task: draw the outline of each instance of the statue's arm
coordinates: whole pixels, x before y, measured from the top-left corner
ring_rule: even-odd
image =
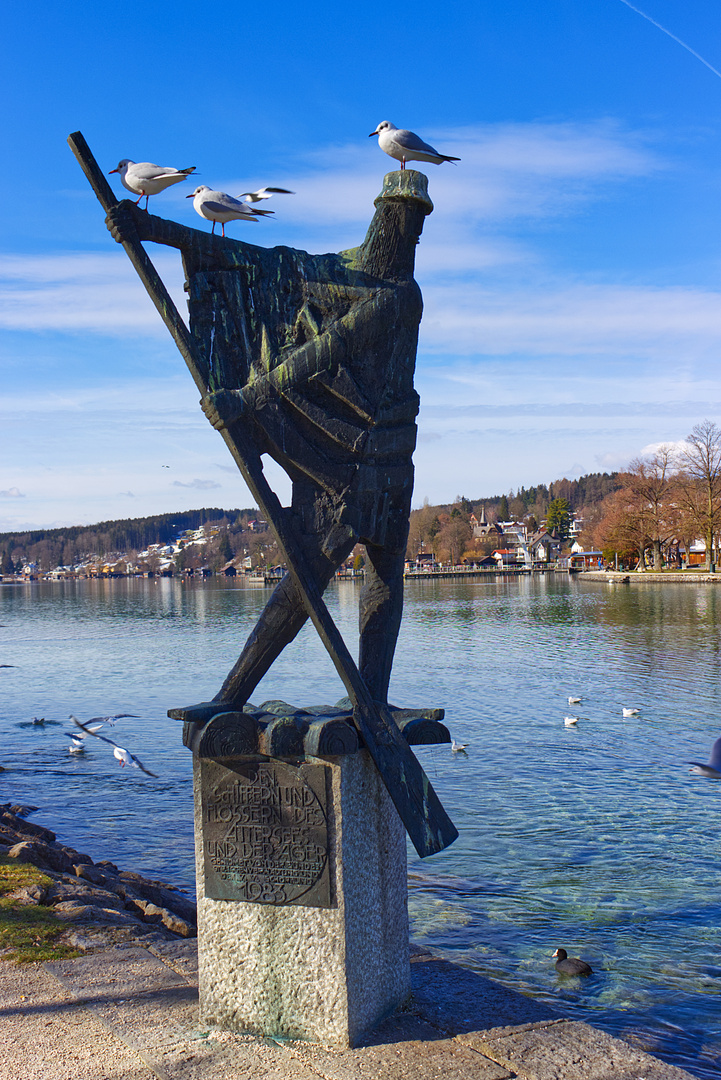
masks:
[[[220,269],[237,264],[237,260],[230,260],[223,249],[223,244],[218,243],[219,238],[212,235],[148,213],[139,209],[131,200],[123,200],[111,208],[106,217],[106,224],[114,239],[119,243],[134,237],[141,241],[150,241],[179,249],[184,256],[191,254],[199,261],[205,257],[209,259],[214,268]]]
[[[260,407],[273,396],[305,383],[315,375],[332,370],[347,359],[350,354],[361,352],[385,333],[391,311],[397,306],[398,298],[394,289],[378,289],[354,305],[347,314],[335,322],[324,332],[286,354],[284,360],[265,375],[248,384],[241,390],[222,390],[206,396],[200,403],[212,426],[221,429],[251,411]]]

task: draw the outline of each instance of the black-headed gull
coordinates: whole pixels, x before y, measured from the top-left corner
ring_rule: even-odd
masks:
[[[387,154],[393,158],[401,161],[401,170],[405,170],[405,163],[410,160],[427,161],[438,165],[444,162],[455,162],[462,159],[441,154],[414,133],[405,129],[399,129],[389,121],[382,121],[374,132],[370,133],[369,138],[377,135],[380,148]]]
[[[572,705],[581,703],[581,697],[573,696],[569,696],[567,700],[569,705]]]
[[[249,192],[243,193],[238,197],[248,203],[255,203],[269,198],[276,194],[296,194],[286,189],[274,187],[265,187],[253,192]]]
[[[124,187],[131,192],[139,196],[136,202],[137,206],[143,197],[146,197],[146,211],[148,207],[148,197],[159,193],[168,187],[184,180],[195,170],[195,166],[179,170],[171,167],[163,167],[147,162],[136,163],[130,159],[123,159],[109,174],[118,173]]]
[[[578,722],[580,718],[576,716],[577,717],[569,716],[564,717],[564,726],[569,727],[575,726]]]
[[[622,707],[622,714],[624,718],[631,718],[639,715],[639,709],[631,707]]]
[[[712,779],[721,779],[721,737],[714,742],[711,752],[710,759],[708,764],[704,764],[696,762],[687,762],[695,767],[688,771]]]
[[[216,223],[222,223],[222,236],[225,237],[224,228],[226,223],[233,220],[258,221],[258,216],[267,216],[275,212],[252,207],[246,202],[235,198],[223,192],[211,190],[207,185],[201,185],[186,198],[194,198],[193,206],[198,214],[208,220],[213,222],[212,233],[214,233]]]
[[[459,743],[453,738],[451,748],[453,753],[465,753],[467,748],[471,744],[467,743]]]
[[[115,758],[120,762],[121,766],[130,765],[141,770],[146,774],[154,778],[158,775],[153,773],[144,766],[137,757],[121,746],[112,740],[103,735],[99,735],[97,731],[91,729],[91,727],[80,722],[76,717],[71,715],[70,717],[77,726],[79,728],[87,734],[91,735],[109,744],[114,747],[113,753]]]

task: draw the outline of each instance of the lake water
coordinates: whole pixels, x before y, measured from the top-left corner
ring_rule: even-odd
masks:
[[[399,705],[443,706],[454,737],[470,744],[466,757],[445,747],[418,748],[419,757],[461,835],[451,848],[422,862],[409,850],[412,935],[435,951],[633,1042],[701,1077],[718,1077],[721,1060],[721,784],[688,774],[688,759],[704,761],[720,732],[721,594],[714,586],[586,583],[560,575],[509,580],[409,583],[390,700]],[[0,586],[0,665],[0,704],[0,801],[32,802],[41,808],[34,818],[89,855],[193,888],[191,756],[181,743],[181,725],[165,717],[166,709],[213,697],[269,593],[221,579],[187,583],[163,578]],[[345,692],[312,628],[307,627],[252,696],[255,703],[279,697],[300,705],[337,701]],[[69,756],[68,714],[84,719],[118,712],[139,714],[119,722],[114,735],[160,778],[117,767],[110,748],[95,739],[84,756]],[[328,606],[350,644],[356,635],[358,584],[341,581],[327,592]],[[597,974],[587,980],[558,980],[551,955],[559,945],[590,962]],[[639,717],[623,720],[622,706],[639,707]],[[582,717],[574,729],[562,723],[569,711]],[[583,704],[569,708],[567,697],[579,694]],[[32,716],[46,717],[45,727],[32,726]]]

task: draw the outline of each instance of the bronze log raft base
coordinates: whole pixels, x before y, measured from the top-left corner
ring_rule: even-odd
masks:
[[[170,713],[185,720],[187,744],[218,714],[242,713],[251,692],[310,616],[347,690],[358,735],[369,752],[420,857],[443,850],[458,835],[387,705],[388,684],[402,614],[403,566],[411,501],[418,398],[412,384],[423,299],[413,277],[415,247],[431,209],[426,176],[412,170],[387,174],[366,239],[359,248],[337,254],[312,255],[285,247],[267,249],[201,232],[143,212],[128,200],[118,202],[79,131],[67,139],[107,215],[108,228],[126,251],[178,347],[201,394],[203,410],[224,439],[261,512],[271,525],[288,572],[275,590],[234,667],[213,702]],[[360,660],[355,664],[323,601],[322,592],[357,541],[366,545],[368,569],[360,603]],[[181,252],[189,299],[190,331],[186,327],[141,242],[146,240],[176,247]],[[293,485],[292,506],[284,509],[264,476],[261,456],[267,453],[284,468]]]

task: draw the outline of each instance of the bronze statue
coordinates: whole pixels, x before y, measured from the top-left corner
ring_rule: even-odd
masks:
[[[127,201],[118,204],[79,132],[68,140],[106,211],[110,233],[124,246],[193,374],[207,418],[220,431],[275,534],[290,570],[273,593],[237,661],[212,703],[182,710],[188,723],[203,724],[216,715],[239,712],[260,680],[310,615],[352,699],[354,720],[420,853],[428,854],[450,844],[457,834],[387,708],[388,687],[403,605],[403,569],[412,491],[418,403],[413,380],[422,298],[413,277],[415,249],[426,217],[433,209],[424,175],[411,170],[387,174],[365,242],[358,248],[336,254],[313,255],[285,247],[268,249],[205,233],[148,214]],[[322,592],[357,542],[365,544],[368,566],[360,602],[360,661],[357,669],[322,600]],[[148,240],[180,249],[189,301],[189,334],[141,244]],[[261,456],[267,453],[282,466],[292,481],[292,506],[283,509],[263,475]]]
[[[357,541],[366,545],[367,569],[360,604],[360,672],[374,699],[385,703],[402,610],[403,571],[413,480],[412,454],[415,446],[418,401],[412,382],[422,301],[413,276],[414,254],[425,216],[432,208],[422,173],[389,174],[364,243],[356,250],[320,257],[284,248],[265,249],[236,240],[223,240],[150,215],[124,202],[109,211],[108,226],[118,241],[134,231],[139,239],[177,247],[181,251],[188,288],[191,330],[199,353],[206,358],[209,392],[201,404],[214,427],[233,433],[242,424],[261,453],[268,453],[286,470],[294,485],[289,518],[322,592]],[[285,646],[295,637],[308,615],[288,574],[274,592],[236,664],[215,699],[240,709]]]

